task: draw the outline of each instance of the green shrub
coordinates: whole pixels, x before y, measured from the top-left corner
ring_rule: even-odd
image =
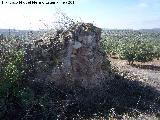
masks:
[[[154,50],[153,52],[154,48],[155,47],[151,46],[153,45],[147,42],[143,42],[143,40],[138,46],[137,53],[136,51],[135,57],[135,61],[141,62],[145,62],[152,61],[154,57]]]
[[[12,86],[12,85],[19,84],[20,80],[22,80],[23,72],[24,74],[23,65],[23,60],[24,56],[22,51],[17,51],[19,52],[14,51],[16,52],[13,52],[9,58],[8,62],[4,65],[6,66],[3,66],[2,75],[1,85],[4,90],[5,88],[6,93]]]
[[[107,37],[105,39],[104,37],[101,41],[101,45],[105,52],[109,54],[110,55],[115,55],[117,53],[118,49],[119,42],[113,39],[114,38]]]
[[[129,63],[130,65],[130,63],[133,64],[135,57],[135,51],[136,53],[135,48],[135,44],[131,43],[133,42],[128,43],[124,42],[126,43],[122,43],[120,47],[119,53],[121,58],[127,60]]]
[[[8,57],[7,63],[3,66],[1,77],[0,86],[0,111],[1,109],[0,119],[10,119],[8,115],[12,114],[19,109],[21,109],[21,113],[24,111],[31,102],[33,98],[33,94],[31,90],[23,84],[25,70],[24,65],[24,52],[21,50],[17,51],[12,51]]]
[[[140,41],[136,40],[138,41],[131,41],[127,43],[122,45],[120,51],[121,51],[120,54],[122,57],[122,58],[126,59],[129,63],[129,64],[133,64],[134,61],[143,62],[145,62],[152,61],[154,57],[154,51],[153,53],[154,48],[149,42],[138,40]]]
[[[158,45],[154,45],[154,59],[155,57],[158,61],[160,57],[160,44],[156,44]]]

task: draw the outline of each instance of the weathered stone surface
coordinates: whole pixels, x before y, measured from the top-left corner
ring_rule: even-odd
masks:
[[[89,23],[79,23],[81,24],[77,24],[69,29],[65,31],[57,31],[50,39],[50,43],[46,42],[46,38],[36,42],[36,46],[31,53],[31,60],[34,65],[35,76],[35,80],[41,80],[47,82],[55,82],[55,84],[60,85],[70,86],[75,85],[81,86],[86,88],[90,88],[94,87],[101,86],[105,80],[109,78],[110,66],[110,64],[105,54],[100,48],[100,43],[101,29],[96,27]],[[47,67],[51,68],[53,69],[48,72],[47,71]],[[38,43],[40,42],[41,44]]]
[[[79,24],[74,26],[74,27],[62,34],[64,41],[65,39],[64,44],[67,40],[68,41],[65,46],[66,54],[62,55],[63,57],[61,61],[62,61],[62,65],[59,69],[55,68],[54,69],[50,78],[52,82],[52,79],[55,83],[60,84],[64,84],[65,82],[68,86],[70,84],[79,85],[88,88],[92,87],[99,86],[106,80],[106,76],[104,76],[109,74],[109,70],[105,69],[102,70],[102,63],[109,60],[105,59],[105,56],[100,51],[100,47],[99,45],[101,33],[101,29],[100,29],[96,27],[91,24]],[[108,63],[108,67],[110,65],[109,62],[105,62]]]

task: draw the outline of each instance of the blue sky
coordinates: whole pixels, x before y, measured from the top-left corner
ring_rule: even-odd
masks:
[[[21,29],[37,29],[45,27],[43,23],[44,23],[51,27],[52,26],[52,22],[56,21],[56,9],[59,9],[70,17],[77,21],[89,22],[93,23],[99,27],[105,28],[120,29],[135,29],[156,28],[160,28],[160,0],[74,0],[76,4],[68,5],[66,4],[64,5],[60,3],[55,5],[18,5],[2,4],[0,0],[0,28]],[[49,1],[53,1],[58,2],[67,1],[69,0],[47,0]],[[7,2],[11,1],[12,2],[17,0],[10,0]],[[25,2],[30,0],[23,0]],[[43,0],[36,0],[39,1],[45,1]]]

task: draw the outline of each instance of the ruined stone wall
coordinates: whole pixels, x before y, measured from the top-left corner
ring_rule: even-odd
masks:
[[[55,82],[55,84],[60,85],[65,85],[69,86],[72,85],[76,85],[81,86],[87,88],[98,86],[101,86],[105,80],[109,77],[110,68],[110,64],[105,53],[100,49],[101,29],[96,27],[89,23],[80,23],[75,25],[69,29],[68,30],[59,32],[54,38],[50,40],[51,44],[47,45],[46,49],[39,49],[37,55],[35,52],[36,58],[38,55],[46,59],[41,59],[41,63],[38,65],[42,67],[39,67],[40,71],[36,70],[34,70],[38,73],[37,76],[41,75],[40,76],[39,79],[43,78],[43,81],[45,78],[45,82]],[[52,57],[57,58],[58,63],[43,75],[44,72],[41,70],[45,68],[45,66],[51,66],[50,63],[54,61],[50,59],[47,59],[47,57],[54,58]],[[56,47],[58,43],[58,48],[55,49],[55,45]],[[58,57],[56,56],[54,55],[58,53]],[[43,55],[44,51],[47,52]],[[37,60],[36,64],[40,62],[38,61]],[[44,42],[42,46],[45,46]],[[57,50],[56,52],[54,51]]]

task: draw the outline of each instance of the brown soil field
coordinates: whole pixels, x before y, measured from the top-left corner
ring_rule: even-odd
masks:
[[[153,61],[144,63],[138,62],[134,62],[134,64],[133,65],[129,65],[127,61],[126,60],[122,60],[118,59],[115,57],[109,57],[110,62],[111,60],[111,65],[117,68],[123,75],[124,72],[125,76],[124,77],[130,78],[132,80],[138,80],[156,88],[158,90],[160,90],[160,60],[158,60],[154,59]],[[137,78],[139,79],[134,79]]]

